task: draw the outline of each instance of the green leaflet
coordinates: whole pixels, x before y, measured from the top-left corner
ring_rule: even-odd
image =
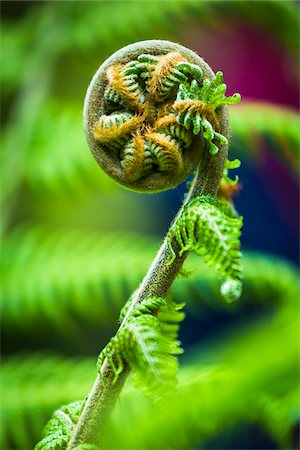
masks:
[[[225,182],[230,184],[231,185],[235,185],[238,183],[239,179],[240,178],[236,175],[234,180],[230,179],[228,175],[228,170],[231,169],[235,169],[240,167],[241,163],[242,162],[238,159],[233,160],[231,161],[227,159],[226,162],[223,174],[222,181],[220,182]]]
[[[123,370],[125,362],[129,365],[135,377],[136,384],[147,394],[154,394],[159,397],[167,390],[173,387],[176,383],[177,361],[174,356],[182,353],[180,342],[176,339],[178,330],[178,322],[184,319],[184,314],[180,311],[184,305],[154,297],[145,299],[126,319],[127,306],[120,315],[125,319],[117,334],[110,341],[99,356],[97,364],[99,373],[105,358],[115,374],[114,383]]]
[[[35,450],[62,450],[66,449],[69,440],[71,436],[73,430],[77,422],[83,407],[85,401],[77,401],[67,405],[63,406],[59,409],[55,411],[52,417],[46,426],[43,435],[43,439],[35,446]]]
[[[242,285],[241,281],[242,277],[241,257],[239,235],[240,237],[243,217],[232,217],[228,215],[228,208],[227,204],[211,196],[200,196],[195,199],[185,206],[181,215],[170,229],[168,236],[168,244],[172,257],[170,264],[173,262],[176,256],[171,244],[171,240],[174,236],[181,248],[179,253],[180,257],[184,252],[193,250],[200,255],[205,255],[204,261],[208,264],[209,267],[213,267],[220,272],[222,281],[221,290],[222,296],[229,302],[237,300],[241,294]]]
[[[218,154],[219,148],[214,141],[218,140],[220,145],[227,145],[228,141],[226,137],[219,133],[214,129],[215,125],[212,121],[213,113],[217,108],[223,105],[234,104],[238,103],[241,98],[240,94],[235,94],[228,97],[225,95],[227,87],[223,79],[223,73],[219,71],[213,80],[204,79],[201,86],[196,78],[189,83],[184,83],[180,84],[177,96],[176,110],[180,111],[177,117],[178,123],[188,129],[192,128],[194,135],[198,135],[203,129],[203,137],[208,144],[209,152],[213,155]]]

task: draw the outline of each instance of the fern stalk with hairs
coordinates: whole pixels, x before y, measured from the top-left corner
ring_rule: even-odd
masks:
[[[221,71],[215,76],[208,65],[196,54],[182,46],[165,41],[144,41],[124,48],[114,54],[100,67],[89,88],[85,104],[85,129],[92,152],[100,166],[115,180],[130,189],[147,192],[157,192],[176,186],[186,178],[192,170],[196,169],[196,174],[186,198],[144,279],[129,300],[121,314],[119,330],[101,353],[97,365],[99,373],[86,401],[77,408],[75,416],[69,420],[63,415],[64,424],[60,427],[56,417],[46,430],[44,439],[36,446],[37,450],[52,448],[51,440],[59,439],[63,429],[63,439],[58,448],[77,449],[92,445],[99,445],[104,425],[130,371],[134,373],[138,382],[146,392],[159,396],[176,383],[176,372],[177,362],[175,358],[181,351],[177,338],[178,324],[182,319],[181,307],[167,299],[170,288],[180,271],[189,251],[194,250],[201,255],[205,253],[209,264],[219,271],[223,280],[221,292],[228,301],[237,300],[241,291],[241,275],[239,241],[241,222],[230,203],[216,199],[221,181],[231,183],[227,176],[227,156],[229,132],[227,105],[238,102],[240,96],[225,97],[226,88]]]

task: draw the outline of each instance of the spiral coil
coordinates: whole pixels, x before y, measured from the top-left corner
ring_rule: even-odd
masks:
[[[155,48],[155,54],[143,52],[124,58],[120,58],[107,65],[103,71],[101,83],[102,89],[94,92],[93,109],[97,103],[100,108],[91,115],[92,119],[89,124],[88,134],[93,153],[100,164],[113,178],[132,189],[148,191],[158,191],[167,189],[178,184],[186,178],[199,161],[201,148],[205,145],[213,156],[223,146],[227,146],[227,137],[223,134],[220,118],[224,116],[223,104],[236,103],[240,96],[225,97],[226,86],[223,82],[223,75],[219,71],[215,78],[209,73],[203,61],[203,68],[193,62],[173,44],[175,50],[159,54]],[[96,95],[105,97],[103,102],[98,101]],[[211,79],[207,78],[208,72]]]

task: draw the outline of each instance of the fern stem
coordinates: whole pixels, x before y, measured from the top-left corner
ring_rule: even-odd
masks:
[[[123,371],[114,384],[113,382],[115,375],[105,359],[101,368],[101,373],[97,377],[87,399],[79,420],[75,428],[71,439],[66,450],[73,450],[79,445],[84,443],[99,444],[105,423],[123,387],[125,381],[130,371],[129,366],[125,366]],[[172,256],[166,238],[162,244],[146,275],[140,285],[131,298],[131,303],[120,327],[124,326],[124,324],[138,305],[146,298],[151,296],[164,297],[167,295],[173,282],[176,278],[189,252],[185,252],[182,256],[178,255],[180,248],[177,241],[173,238],[172,247],[178,256],[171,265],[168,264]],[[202,151],[202,157],[195,177],[184,204],[192,200],[200,194],[209,194],[216,195],[219,184],[221,180],[227,155],[227,146],[223,146],[217,155],[213,156],[204,148]],[[227,117],[223,117],[224,121],[227,128]],[[182,213],[183,205],[177,215],[177,217]]]
[[[121,391],[127,376],[130,371],[129,366],[125,364],[121,375],[115,380],[115,374],[105,358],[76,425],[66,450],[71,450],[82,444],[94,444],[98,446],[101,441],[101,435],[107,419]],[[198,134],[191,145],[192,153],[188,158],[190,165],[193,152],[197,154],[198,168],[190,190],[174,221],[181,215],[185,203],[189,202],[201,194],[216,195],[223,173],[227,156],[227,145],[229,134],[228,114],[226,106],[222,104],[216,111],[214,119],[218,124],[218,129],[224,137],[223,142],[219,141],[217,151],[213,156],[209,150],[211,143],[207,142],[202,135]],[[120,327],[124,327],[139,304],[148,297],[166,297],[189,252],[180,253],[180,247],[175,237],[171,238],[171,243],[166,237],[142,282],[130,299],[130,303]],[[179,63],[183,57],[199,66],[208,79],[213,79],[214,75],[209,66],[197,55],[184,47],[165,41],[145,41],[125,48],[111,57],[117,65],[128,51],[132,58],[135,53],[139,54],[141,50],[156,53],[158,48],[162,55],[168,53],[167,58],[177,58],[181,54]],[[94,81],[89,89],[86,104],[86,129],[89,142],[92,148],[98,152],[99,143],[94,142],[94,138],[91,134],[91,123],[95,118],[95,100],[98,96],[98,81]],[[155,187],[154,191],[169,189],[175,184],[168,178],[167,182],[163,179],[163,188]],[[106,68],[105,63],[99,70],[94,79],[98,79]],[[117,74],[109,72],[112,84]],[[158,71],[156,77],[158,77],[162,69],[158,63]],[[174,259],[170,251],[176,252],[176,258]],[[185,178],[177,179],[175,186]],[[132,95],[131,90],[127,97],[131,99]],[[153,88],[156,93],[157,89],[156,83]],[[148,179],[148,189],[152,185]],[[190,68],[194,68],[190,64],[186,64]],[[157,183],[156,173],[154,176]],[[138,186],[137,190],[141,190]]]

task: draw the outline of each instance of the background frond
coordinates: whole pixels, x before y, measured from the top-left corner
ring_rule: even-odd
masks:
[[[105,448],[117,449],[164,448],[205,448],[205,440],[239,423],[256,423],[272,435],[274,441],[289,448],[297,418],[298,378],[295,368],[299,363],[298,345],[293,336],[299,324],[295,305],[283,306],[266,321],[257,320],[234,329],[221,339],[217,338],[204,348],[195,348],[187,354],[180,371],[178,394],[162,407],[141,394],[129,383],[122,395],[121,401],[114,413],[112,422],[105,434]],[[3,362],[2,369],[2,448],[31,448],[40,437],[42,429],[54,410],[62,405],[85,397],[95,375],[95,358],[68,359],[44,354],[32,356],[14,356]],[[274,416],[281,426],[274,429]],[[122,436],[117,432],[123,423]],[[135,423],[135,434],[131,428],[131,423]]]
[[[41,353],[33,354],[14,355],[2,362],[1,373],[1,400],[2,406],[1,429],[1,449],[31,449],[41,436],[43,428],[52,415],[53,411],[62,405],[85,397],[92,383],[96,373],[95,358],[74,358],[69,360],[62,356]]]
[[[87,149],[86,139],[82,127],[82,105],[67,105],[62,109],[60,103],[53,102],[48,104],[40,112],[33,127],[29,150],[24,169],[24,181],[35,192],[45,191],[60,196],[64,191],[66,195],[86,193],[93,187],[103,191],[115,189],[116,185],[106,176],[104,172],[99,170]]]
[[[294,172],[298,164],[299,120],[297,113],[297,60],[299,53],[298,5],[294,1],[232,2],[186,0],[145,2],[1,2],[2,63],[0,72],[2,113],[1,196],[5,202],[2,211],[5,232],[2,244],[2,365],[1,370],[2,448],[9,450],[34,448],[54,410],[65,404],[85,398],[97,373],[95,357],[117,330],[119,311],[143,277],[158,248],[158,240],[146,234],[164,235],[179,206],[186,186],[153,197],[134,194],[119,188],[99,170],[89,154],[82,129],[81,112],[86,89],[92,75],[103,61],[117,49],[135,41],[152,38],[168,39],[193,49],[212,65],[214,71],[224,70],[230,95],[236,90],[255,101],[245,101],[231,109],[230,159],[241,158],[240,180],[244,192],[236,200],[238,208],[248,219],[244,228],[243,247],[262,249],[297,261],[297,206]],[[180,357],[179,396],[162,408],[137,391],[129,380],[105,438],[107,449],[144,448],[240,448],[241,444],[261,448],[293,448],[299,412],[294,405],[299,396],[296,378],[298,374],[296,308],[299,297],[299,277],[293,265],[275,256],[246,253],[243,259],[244,274],[242,299],[229,305],[221,299],[216,274],[205,266],[196,255],[191,254],[172,289],[173,300],[186,303],[186,319],[180,326],[180,337],[186,352]],[[168,130],[188,145],[189,139],[185,131],[168,125]],[[139,430],[134,437],[131,428],[132,421],[136,422]],[[259,436],[261,429],[268,437],[261,443]],[[283,54],[285,64],[277,65]],[[281,191],[272,193],[273,184]]]
[[[18,333],[35,336],[47,332],[51,334],[57,329],[64,334],[75,332],[74,325],[82,324],[96,325],[116,322],[121,308],[141,280],[157,249],[156,239],[132,234],[119,235],[114,233],[102,235],[96,232],[76,230],[36,227],[17,230],[9,236],[3,244],[2,253],[2,313],[3,321],[2,330],[8,337]],[[243,261],[245,275],[244,282],[244,291],[240,302],[229,308],[221,299],[216,274],[204,265],[196,255],[191,254],[186,264],[192,275],[185,279],[176,279],[172,291],[175,302],[187,302],[187,309],[198,315],[214,309],[230,313],[257,305],[274,305],[282,303],[285,292],[297,290],[298,283],[295,269],[279,259],[265,255],[246,254]]]
[[[294,317],[295,308],[284,308],[267,321],[247,325],[243,330],[239,328],[231,331],[231,337],[217,340],[211,346],[207,345],[204,351],[200,352],[195,351],[182,367],[180,381],[178,388],[178,397],[164,408],[146,403],[136,393],[125,391],[118,409],[114,412],[114,422],[107,430],[105,444],[106,448],[150,449],[173,448],[177,449],[194,448],[207,448],[208,439],[229,429],[233,435],[240,424],[255,424],[268,434],[273,420],[268,408],[272,409],[276,405],[278,410],[275,414],[282,425],[271,436],[275,446],[284,443],[284,448],[292,448],[293,434],[297,425],[297,400],[299,394],[294,396],[298,383],[295,368],[299,363],[298,346],[293,337],[300,321]],[[121,441],[118,437],[116,431],[119,423],[135,423],[136,434],[127,426]]]

